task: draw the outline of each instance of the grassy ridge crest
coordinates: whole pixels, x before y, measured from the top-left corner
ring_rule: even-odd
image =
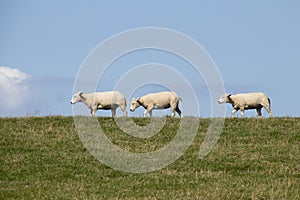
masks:
[[[300,199],[300,118],[276,118],[258,119],[254,118],[238,119],[226,119],[222,133],[217,144],[209,155],[202,160],[198,159],[200,147],[209,126],[210,119],[199,119],[199,127],[197,135],[188,150],[175,162],[162,170],[143,174],[132,174],[113,170],[96,160],[86,149],[81,142],[75,128],[73,117],[53,116],[46,117],[0,118],[0,199],[133,199],[272,199]],[[148,139],[140,139],[127,135],[118,128],[113,118],[105,117],[98,117],[99,121],[108,138],[115,144],[127,150],[135,152],[146,152],[159,149],[172,140],[175,135],[179,125],[180,119],[167,118],[164,128],[156,135]],[[149,125],[149,118],[133,118],[138,125]]]

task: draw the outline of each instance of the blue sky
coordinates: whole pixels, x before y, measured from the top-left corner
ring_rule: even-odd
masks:
[[[280,1],[165,1],[22,1],[1,0],[0,5],[0,25],[1,29],[0,46],[0,66],[6,67],[0,70],[0,96],[2,107],[0,111],[0,116],[47,115],[72,115],[72,108],[70,102],[73,91],[73,85],[78,71],[84,60],[95,47],[111,36],[130,29],[146,27],[160,27],[176,30],[189,36],[203,46],[218,68],[225,84],[226,92],[233,93],[260,91],[265,92],[270,98],[272,102],[271,108],[276,116],[300,116],[300,111],[297,102],[300,98],[299,88],[300,60],[300,2],[295,0]],[[153,62],[162,62],[170,65],[183,62],[171,56],[160,55],[156,52],[146,51],[118,60],[119,66],[134,66],[138,64]],[[209,95],[205,85],[193,82],[193,72],[187,74],[196,90],[199,101],[201,116],[210,117]],[[138,91],[136,95],[161,89],[154,86]],[[19,79],[9,76],[11,69],[17,69],[16,74],[20,75]],[[99,86],[99,90],[109,89],[109,78],[106,87]],[[106,111],[98,111],[98,115],[111,115]],[[193,109],[193,105],[187,105],[186,115],[190,114],[188,110]],[[245,116],[255,116],[255,112],[248,111]],[[140,109],[136,114],[129,113],[133,116],[138,116],[144,110]],[[226,105],[228,117],[232,106]],[[263,110],[264,116],[268,115]]]

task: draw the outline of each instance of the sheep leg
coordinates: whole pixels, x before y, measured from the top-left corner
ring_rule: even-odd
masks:
[[[111,110],[112,114],[112,117],[115,117],[116,113],[116,108],[112,108]]]
[[[241,117],[244,118],[244,109],[241,109]]]
[[[144,116],[145,118],[148,112],[146,109],[144,112]]]
[[[261,111],[262,107],[263,106],[260,106],[257,108],[256,109],[258,116],[259,117],[263,116],[262,115]]]
[[[172,108],[171,113],[171,117],[174,118],[175,114],[175,109]]]
[[[91,109],[91,116],[94,117],[96,112],[96,109]]]
[[[274,117],[274,116],[271,110],[268,111],[270,112],[268,112],[270,116],[270,117]]]
[[[120,107],[122,111],[124,114],[124,116],[128,116],[128,114],[126,110],[126,106],[122,105]]]
[[[152,110],[150,110],[149,113],[150,117],[152,117]]]
[[[239,110],[238,108],[234,108],[232,111],[232,118],[234,118],[234,114]]]
[[[179,115],[182,119],[182,113],[178,106],[177,106],[175,110]]]
[[[146,117],[146,115],[148,112],[151,118],[152,116],[152,110],[154,106],[155,105],[149,105],[145,111],[144,113],[144,117]]]
[[[265,105],[267,106],[263,106],[269,114],[272,118],[273,116],[273,114],[271,110],[269,105]]]
[[[171,109],[171,117],[174,118],[175,116],[175,112],[177,105],[175,104],[176,105],[172,104],[170,105]]]

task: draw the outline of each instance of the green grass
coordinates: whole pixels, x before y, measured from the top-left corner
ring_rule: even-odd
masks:
[[[198,133],[192,144],[183,156],[167,167],[157,171],[140,174],[127,173],[114,170],[101,163],[91,156],[81,142],[75,128],[73,117],[29,117],[27,118],[0,118],[0,199],[300,199],[300,118],[244,119],[226,119],[224,128],[217,144],[209,155],[203,160],[198,159],[200,146],[209,125],[210,119],[201,119]],[[147,152],[160,148],[172,140],[179,125],[179,119],[173,119],[167,118],[167,122],[161,132],[148,139],[138,139],[123,133],[116,125],[112,118],[98,118],[102,127],[107,132],[107,137],[114,143],[123,148],[135,152]],[[149,119],[138,118],[134,120],[138,125],[149,125]]]

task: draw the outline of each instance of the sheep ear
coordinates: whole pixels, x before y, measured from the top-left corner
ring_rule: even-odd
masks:
[[[83,92],[80,92],[79,95],[81,99],[85,100],[86,99],[82,96]]]
[[[229,97],[233,94],[231,94],[227,95],[228,98],[231,98]]]
[[[138,99],[135,100],[140,104],[141,104],[140,99],[139,97]]]

